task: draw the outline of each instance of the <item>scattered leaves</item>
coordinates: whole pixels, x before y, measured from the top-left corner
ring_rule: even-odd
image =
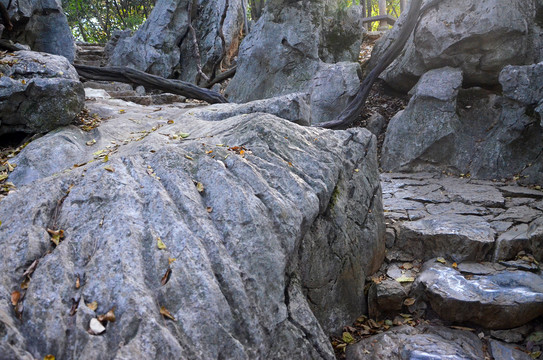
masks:
[[[98,319],[94,318],[93,317],[90,321],[89,326],[89,331],[88,329],[89,334],[94,335],[98,335],[103,333],[106,329]]]
[[[157,237],[157,245],[158,249],[162,250],[166,249],[166,246],[160,237]]]
[[[160,310],[160,314],[164,316],[164,317],[172,320],[175,321],[175,319],[169,311],[163,306],[161,306]]]
[[[161,280],[161,285],[163,286],[167,284],[171,276],[172,272],[171,268],[168,267],[168,268]]]
[[[96,310],[98,306],[98,305],[97,301],[92,301],[94,302],[88,303],[87,302],[86,306],[93,311],[97,311]]]

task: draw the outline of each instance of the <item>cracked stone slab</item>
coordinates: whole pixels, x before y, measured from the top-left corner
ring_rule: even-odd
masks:
[[[543,315],[543,277],[531,272],[506,270],[497,272],[492,268],[489,275],[476,275],[465,277],[453,268],[434,261],[428,261],[424,265],[421,273],[413,285],[414,293],[424,297],[428,300],[432,308],[442,319],[458,323],[474,323],[488,329],[507,329],[520,326],[538,317]]]
[[[471,215],[487,215],[491,213],[487,208],[480,206],[469,205],[461,202],[449,202],[451,203],[429,204],[426,207],[427,211],[432,215],[448,214]]]
[[[347,360],[359,360],[388,359],[393,360],[416,359],[449,359],[453,360],[470,359],[484,359],[483,343],[476,335],[470,332],[435,326],[421,325],[416,327],[400,326],[384,333],[366,338],[355,344],[347,347],[346,356]]]
[[[492,220],[497,221],[511,221],[523,223],[529,223],[534,220],[538,218],[543,217],[543,212],[532,208],[528,206],[524,205],[522,206],[518,206],[509,208],[503,213],[499,215]]]
[[[501,192],[495,187],[488,185],[476,185],[455,179],[450,178],[443,182],[444,189],[452,200],[459,201],[468,204],[489,207],[503,207],[505,203],[505,199]]]
[[[336,327],[352,321],[364,311],[364,280],[384,258],[384,224],[374,136],[364,130],[332,131],[303,127],[269,114],[239,115],[215,122],[174,106],[144,107],[117,100],[99,99],[87,105],[111,117],[89,133],[69,126],[33,141],[12,161],[18,165],[9,178],[19,187],[2,200],[0,235],[3,254],[0,260],[0,319],[11,342],[0,342],[0,352],[10,358],[42,358],[48,353],[60,358],[102,359],[127,358],[247,359],[290,356],[296,358],[335,359],[328,335]],[[24,272],[39,258],[25,294],[22,321],[16,319],[8,296],[20,287]],[[105,333],[96,337],[87,332],[90,320],[114,307],[117,322],[108,324]],[[55,247],[46,228],[64,229],[64,239]],[[164,319],[159,313],[162,306],[176,319]],[[95,311],[84,305],[95,301],[99,304]]]
[[[469,260],[483,261],[487,258],[494,244],[495,232],[487,221],[477,216],[448,214],[430,216],[416,221],[404,222],[398,225],[398,232],[396,244],[396,248],[412,255],[419,259],[426,260],[435,257],[443,256],[457,262]]]
[[[524,197],[522,198],[529,197],[536,198],[538,199],[543,198],[543,191],[532,189],[526,187],[512,186],[503,186],[498,189],[507,197]]]

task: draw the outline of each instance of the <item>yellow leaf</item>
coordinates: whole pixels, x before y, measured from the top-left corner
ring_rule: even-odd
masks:
[[[413,282],[415,281],[414,277],[410,277],[403,275],[396,279],[396,281],[400,283]]]
[[[114,168],[110,166],[108,166],[104,167],[105,170],[109,172],[115,172],[115,169]]]
[[[0,174],[0,181],[2,181],[8,178],[8,175],[6,174]]]
[[[167,318],[171,319],[171,320],[175,321],[175,319],[167,309],[163,306],[161,306],[160,310],[160,314]]]
[[[94,302],[88,303],[87,302],[86,306],[93,311],[97,311],[96,310],[98,306],[98,305],[97,301],[92,301]]]
[[[438,262],[443,263],[441,264],[446,264],[447,262],[443,257],[439,257],[435,260]]]
[[[26,289],[28,288],[30,280],[30,279],[28,276],[26,277],[25,278],[21,284],[21,289],[25,290]]]
[[[177,260],[175,259],[177,258],[169,258],[168,261],[169,265],[170,265]]]
[[[200,191],[200,193],[204,192],[205,188],[204,190],[204,185],[202,183],[198,182],[196,183],[196,187],[199,193]]]
[[[453,268],[457,269],[458,267],[458,265],[455,261],[452,265]]]
[[[55,356],[53,355],[49,355],[51,354],[47,355],[44,357],[44,360],[55,360]]]
[[[157,244],[158,250],[159,248],[161,250],[166,249],[166,245],[164,243],[159,236],[158,238],[157,236]]]
[[[122,114],[126,112],[126,110],[122,109],[121,110],[120,108],[119,113]]]
[[[169,124],[173,124],[174,122],[174,120],[168,120],[167,123]]]
[[[355,340],[353,336],[348,332],[343,332],[342,339],[345,343],[350,344],[354,342]]]
[[[87,147],[88,146],[91,146],[95,144],[96,142],[96,140],[94,139],[91,140],[86,142]]]
[[[414,298],[406,298],[404,301],[404,305],[409,306],[413,305],[416,301]]]
[[[190,160],[194,160],[191,156],[187,155],[185,155],[185,159],[186,158]]]
[[[186,138],[190,136],[190,135],[189,133],[185,133],[181,132],[182,133],[178,133],[178,136],[182,138]]]

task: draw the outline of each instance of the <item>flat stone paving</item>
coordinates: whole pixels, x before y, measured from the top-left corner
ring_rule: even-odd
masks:
[[[502,261],[513,260],[521,250],[533,254],[536,260],[543,261],[543,191],[500,182],[486,181],[437,175],[425,173],[406,174],[394,173],[385,173],[381,175],[384,207],[388,231],[387,245],[389,261],[412,261],[416,259],[423,261],[440,256],[455,262],[470,261]]]

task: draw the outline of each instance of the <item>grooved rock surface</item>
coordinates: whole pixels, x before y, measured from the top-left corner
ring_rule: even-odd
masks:
[[[365,130],[331,131],[302,127],[269,114],[261,113],[233,116],[216,122],[190,108],[186,112],[173,106],[143,107],[110,98],[87,103],[91,112],[113,116],[89,133],[69,126],[32,142],[12,161],[18,165],[9,177],[19,188],[3,199],[0,209],[0,245],[4,251],[0,263],[0,318],[8,341],[0,342],[0,353],[9,358],[42,358],[48,353],[60,358],[96,359],[133,358],[247,359],[268,358],[335,359],[327,334],[363,313],[364,276],[378,267],[384,257],[384,223],[374,137]],[[25,271],[38,258],[22,303],[24,307],[21,321],[15,319],[8,294],[19,289]],[[90,320],[115,308],[116,321],[108,323],[103,335],[88,334]],[[63,240],[55,248],[46,229],[64,229]],[[176,320],[164,319],[159,313],[163,306]],[[95,311],[85,305],[95,301],[99,304]],[[161,286],[161,277],[170,280]],[[182,140],[180,133],[191,134]]]
[[[28,51],[18,51],[6,55],[0,58],[0,71],[3,75],[0,79],[0,134],[9,133],[19,131],[31,133],[42,133],[72,123],[83,108],[85,96],[83,87],[75,70],[70,64],[66,58],[60,56]]]
[[[439,5],[428,10],[422,17],[415,31],[407,42],[402,56],[395,60],[381,76],[390,85],[402,91],[407,91],[416,84],[419,77],[429,70],[449,66],[461,68],[464,74],[464,81],[469,84],[497,85],[500,72],[505,65],[525,65],[542,61],[541,46],[541,25],[536,10],[537,2],[530,0],[515,0],[505,3],[498,0],[443,0]],[[400,27],[396,26],[392,31],[387,34],[374,51],[369,66],[373,68],[389,44],[398,37]],[[406,17],[404,15],[399,21],[400,25]]]
[[[428,298],[433,310],[444,320],[462,323],[471,322],[482,326],[488,329],[508,329],[520,326],[538,317],[543,315],[543,276],[531,272],[503,270],[481,275],[473,275],[466,277],[460,272],[453,268],[434,261],[429,261],[424,265],[423,270],[413,285],[415,292]]]

